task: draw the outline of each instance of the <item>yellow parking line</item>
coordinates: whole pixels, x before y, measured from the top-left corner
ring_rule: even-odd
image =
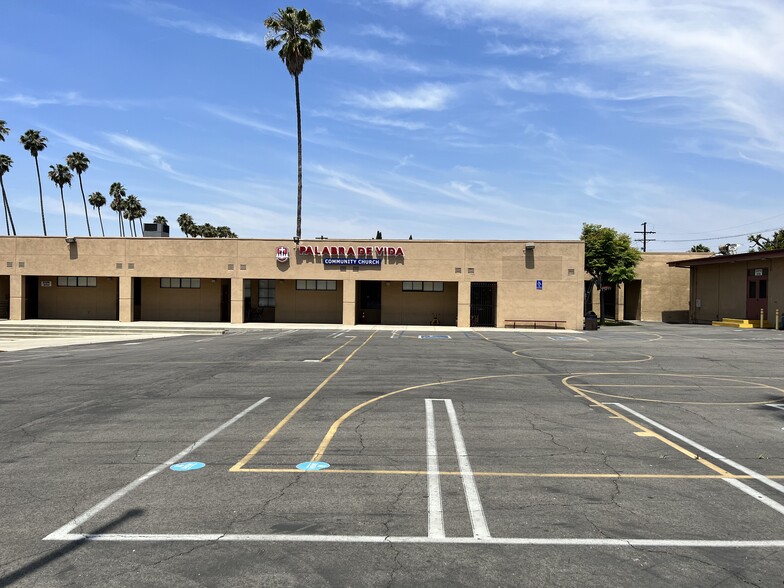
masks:
[[[352,359],[354,355],[372,339],[376,332],[372,332],[366,340],[349,355],[346,359],[303,400],[290,412],[243,458],[228,470],[234,472],[239,471],[283,428],[307,403],[325,387],[336,374],[340,372],[345,365]]]
[[[751,475],[687,474],[660,474],[606,473],[578,473],[530,472],[473,472],[474,476],[481,477],[539,478],[589,479],[593,478],[600,479],[672,479],[695,480],[709,480],[732,479],[745,480],[752,479]],[[315,472],[306,472],[293,468],[244,468],[236,471],[244,473],[293,473],[313,475],[326,474],[353,474],[376,475],[410,475],[425,476],[429,473],[425,470],[361,470],[333,468],[326,469]],[[438,474],[445,476],[461,476],[461,471],[442,471]],[[766,477],[773,479],[784,479],[784,475],[771,475]]]
[[[619,417],[639,430],[648,434],[648,436],[654,437],[678,451],[689,457],[698,461],[706,467],[715,471],[723,477],[733,478],[732,474],[710,461],[692,452],[680,445],[668,439],[612,408],[594,399],[585,391],[569,383],[569,379],[581,376],[568,376],[562,379],[562,382],[566,387],[575,392],[594,404],[594,405],[603,409],[615,416]]]
[[[337,348],[327,355],[323,357],[319,360],[319,362],[323,362],[327,359],[329,358],[337,352],[357,338],[356,336],[351,336],[349,340],[345,343]]]

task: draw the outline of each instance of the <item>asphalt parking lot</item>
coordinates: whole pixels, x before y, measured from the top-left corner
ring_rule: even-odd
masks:
[[[493,330],[314,330],[295,328],[88,345],[0,353],[0,517],[3,533],[0,555],[0,585],[27,586],[544,586],[782,586],[784,542],[784,332],[678,325],[643,324],[588,332]]]

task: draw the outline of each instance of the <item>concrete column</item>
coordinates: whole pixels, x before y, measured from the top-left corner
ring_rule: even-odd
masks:
[[[133,322],[133,278],[130,276],[119,276],[119,322]]]
[[[230,320],[232,324],[240,324],[244,322],[244,278],[231,278],[230,299]]]
[[[348,279],[342,281],[343,293],[343,311],[342,324],[348,326],[352,326],[356,324],[356,281]]]
[[[25,285],[25,276],[21,275],[10,275],[9,320],[23,320],[26,318],[25,313],[25,300],[26,296]]]
[[[457,302],[458,306],[457,313],[457,327],[471,327],[470,318],[471,282],[462,280],[458,282],[458,291]]]

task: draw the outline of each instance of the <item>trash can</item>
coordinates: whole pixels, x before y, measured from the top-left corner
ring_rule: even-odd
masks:
[[[599,329],[598,322],[598,317],[589,315],[585,316],[584,323],[584,330],[594,331]]]

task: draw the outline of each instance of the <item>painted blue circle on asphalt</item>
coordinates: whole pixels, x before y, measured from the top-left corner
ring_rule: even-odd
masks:
[[[297,465],[296,468],[305,471],[317,471],[325,469],[330,467],[329,463],[323,462],[314,462],[304,462]]]
[[[200,469],[205,467],[205,463],[201,462],[179,462],[181,463],[174,464],[170,466],[170,469],[174,471],[187,471]]]

